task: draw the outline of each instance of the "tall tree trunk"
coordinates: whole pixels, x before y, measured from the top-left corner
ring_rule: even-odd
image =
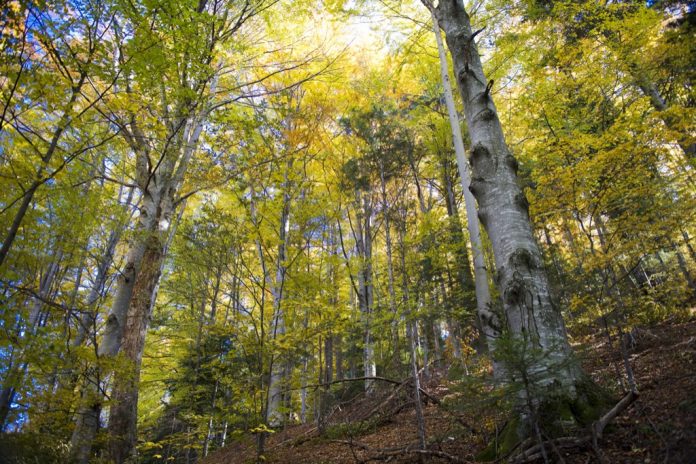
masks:
[[[393,358],[393,368],[399,369],[399,360],[398,323],[394,277],[391,229],[390,207],[387,198],[384,162],[380,157],[379,159],[380,189],[382,204],[381,210],[384,218],[385,236],[385,242],[387,257],[388,283],[389,307],[392,314],[392,322]]]
[[[459,0],[442,0],[435,9],[429,4],[445,34],[448,47],[452,55],[458,84],[463,102],[472,145],[471,160],[473,174],[470,189],[478,201],[479,217],[491,240],[498,274],[497,279],[503,305],[502,312],[483,314],[482,322],[497,331],[504,330],[525,347],[534,347],[544,355],[536,357],[525,370],[533,374],[536,389],[553,388],[566,397],[573,399],[578,397],[576,385],[587,380],[572,354],[559,308],[552,301],[540,251],[534,237],[528,213],[528,203],[518,184],[517,171],[518,164],[507,147],[495,106],[491,97],[492,81],[486,80],[468,14]],[[521,396],[519,405],[525,409],[528,398]]]
[[[145,251],[145,245],[141,240],[137,240],[131,246],[126,259],[126,264],[120,275],[116,293],[106,323],[101,342],[98,348],[98,357],[107,359],[115,357],[118,353],[120,347],[131,297],[136,279]],[[84,386],[81,391],[81,405],[78,409],[75,419],[76,423],[71,439],[70,461],[79,464],[87,464],[90,459],[91,448],[99,426],[99,416],[103,400],[103,381],[106,374],[97,367],[92,367],[86,375]],[[151,228],[152,224],[145,224],[141,223],[141,227]]]
[[[692,293],[696,293],[696,283],[690,273],[686,260],[684,256],[679,249],[678,245],[675,243],[671,244],[675,252],[678,262],[678,264],[686,282],[692,291]]]
[[[417,321],[411,317],[408,275],[406,271],[406,253],[405,234],[406,224],[404,220],[399,229],[400,253],[400,259],[402,271],[401,277],[402,295],[402,301],[406,315],[407,323],[407,336],[409,344],[410,364],[413,387],[416,417],[416,424],[420,449],[426,449],[426,434],[425,423],[420,396],[420,382],[418,373],[417,350]],[[427,370],[427,361],[425,361],[425,367]]]
[[[495,326],[489,323],[493,316],[490,310],[491,300],[480,229],[479,220],[476,208],[476,200],[470,188],[471,182],[471,177],[467,160],[457,112],[454,101],[449,75],[447,60],[441,38],[437,15],[431,10],[432,20],[437,43],[442,83],[449,117],[450,126],[452,133],[455,152],[464,197],[467,216],[467,226],[473,255],[475,284],[478,318],[482,331],[491,347],[495,337],[497,335]]]
[[[681,233],[690,256],[691,260],[695,263],[696,263],[696,252],[691,244],[690,236],[688,234],[685,230],[682,230]]]
[[[356,242],[357,253],[360,260],[360,266],[358,274],[358,290],[357,294],[360,312],[364,329],[363,362],[365,381],[365,392],[371,395],[374,391],[374,380],[369,378],[376,376],[376,368],[374,350],[374,345],[370,323],[372,319],[373,298],[372,275],[372,234],[371,230],[372,210],[372,200],[369,192],[358,192],[358,217],[357,221]]]
[[[282,305],[283,293],[287,268],[287,250],[289,243],[289,224],[290,206],[289,177],[292,164],[291,158],[287,164],[285,173],[283,199],[280,222],[278,253],[276,264],[276,278],[272,289],[273,301],[272,337],[274,341],[284,336],[285,332],[285,317]],[[280,353],[273,353],[271,364],[267,406],[266,410],[267,422],[273,427],[278,427],[282,422],[284,416],[280,413],[285,365],[285,356],[281,356]]]
[[[485,283],[479,286],[479,290],[485,289],[477,295],[481,296],[482,300],[476,297],[476,288],[470,265],[468,252],[463,233],[451,178],[445,157],[440,157],[440,163],[441,173],[446,191],[445,201],[449,222],[449,236],[452,244],[455,248],[456,264],[455,264],[457,280],[460,288],[455,300],[460,307],[469,311],[475,310],[475,325],[479,332],[480,336],[476,343],[477,352],[485,351],[488,347],[488,343],[493,341],[485,332],[479,316],[480,309],[477,301],[485,301],[486,295],[490,298],[487,277]],[[490,301],[483,306],[489,311]],[[478,217],[475,215],[475,219],[478,228]],[[485,263],[483,269],[485,272]]]
[[[126,372],[120,372],[115,377],[111,398],[112,402],[110,410],[108,430],[110,439],[109,448],[111,458],[118,464],[125,462],[135,453],[137,418],[138,386],[145,338],[151,315],[153,297],[160,276],[162,261],[164,257],[164,244],[159,231],[150,231],[150,236],[146,238],[145,249],[136,278],[123,332],[121,354],[129,361]]]
[[[635,83],[640,89],[649,99],[652,105],[667,128],[678,133],[677,142],[683,153],[686,161],[692,169],[696,169],[696,143],[689,140],[688,132],[678,127],[679,123],[678,119],[666,111],[670,109],[670,106],[660,94],[655,84],[639,69],[637,65],[631,64],[631,74]]]

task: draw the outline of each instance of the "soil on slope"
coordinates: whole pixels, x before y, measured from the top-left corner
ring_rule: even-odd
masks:
[[[676,463],[696,463],[696,320],[685,323],[669,323],[638,332],[629,354],[640,396],[632,405],[614,420],[598,444],[605,463]],[[418,463],[418,454],[396,451],[416,444],[415,414],[412,405],[362,431],[346,426],[344,436],[320,437],[314,424],[292,426],[270,436],[267,442],[265,458],[268,463],[341,464],[371,462]],[[429,401],[424,410],[430,450],[457,458],[461,462],[476,462],[474,458],[495,433],[494,422],[500,427],[504,418],[495,416],[488,408],[455,413]],[[595,380],[616,391],[616,371],[624,369],[621,356],[602,339],[593,339],[577,347],[584,360],[584,366]],[[255,462],[255,439],[248,438],[217,451],[203,460],[202,464],[244,464]],[[596,451],[588,447],[560,451],[566,464],[578,464],[601,462]],[[433,398],[444,398],[454,387],[440,373],[423,386]],[[345,420],[372,411],[383,396],[370,402],[363,399],[341,411]],[[428,456],[428,462],[452,462],[446,457]],[[552,462],[560,462],[558,456],[551,455]]]

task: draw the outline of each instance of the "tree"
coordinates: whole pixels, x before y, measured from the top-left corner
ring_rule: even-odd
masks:
[[[446,0],[435,6],[425,2],[437,19],[446,36],[447,44],[453,59],[456,78],[463,102],[472,146],[471,150],[472,182],[470,187],[479,204],[479,217],[491,240],[498,274],[497,281],[502,301],[502,309],[481,321],[495,331],[506,332],[527,347],[537,346],[542,352],[536,360],[526,367],[535,384],[548,390],[548,395],[558,395],[568,402],[590,402],[593,398],[583,397],[583,387],[588,381],[579,364],[573,357],[560,311],[553,301],[541,254],[533,234],[528,212],[528,202],[518,184],[517,172],[518,163],[508,148],[491,94],[494,82],[486,80],[475,40],[477,33],[472,29],[470,17],[460,1]],[[527,398],[523,391],[519,403],[525,409],[529,402],[544,403],[544,398]],[[532,425],[528,416],[516,434],[532,434]]]

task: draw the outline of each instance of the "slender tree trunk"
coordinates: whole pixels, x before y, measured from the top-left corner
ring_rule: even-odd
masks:
[[[203,445],[203,457],[207,456],[209,452],[211,442],[213,441],[214,425],[214,418],[213,414],[215,410],[215,405],[219,386],[219,382],[217,379],[215,382],[212,398],[211,405],[211,414],[209,418],[207,430]]]
[[[420,396],[420,382],[418,373],[417,350],[417,321],[411,317],[409,287],[408,276],[406,272],[406,255],[405,232],[406,225],[404,221],[399,229],[400,251],[400,258],[402,270],[401,280],[402,292],[402,301],[406,315],[407,323],[407,336],[409,344],[410,364],[413,387],[414,403],[415,401],[416,422],[419,444],[419,449],[426,449],[426,434],[425,423]]]
[[[358,199],[362,204],[358,206],[358,230],[356,236],[356,246],[360,260],[360,268],[358,274],[358,296],[360,312],[363,321],[364,331],[363,366],[365,379],[365,392],[371,395],[374,391],[374,380],[369,379],[376,376],[376,368],[374,350],[374,344],[370,324],[372,317],[373,298],[372,277],[372,234],[371,230],[372,202],[369,193],[361,192]]]
[[[29,314],[23,332],[18,333],[17,337],[24,346],[15,348],[12,354],[17,353],[16,359],[6,371],[0,396],[0,432],[4,431],[11,408],[18,388],[23,385],[28,366],[25,356],[32,348],[37,329],[41,326],[44,308],[44,302],[50,298],[52,289],[56,280],[63,255],[62,250],[58,250],[46,269],[39,283],[39,287],[36,297],[30,299],[30,305]]]
[[[488,349],[488,344],[491,339],[485,333],[479,315],[479,307],[475,284],[470,265],[469,256],[464,237],[455,198],[452,180],[447,168],[447,160],[441,157],[440,164],[444,184],[446,191],[445,201],[449,220],[450,239],[455,248],[457,280],[460,288],[455,300],[462,309],[473,311],[476,307],[475,320],[475,325],[479,332],[480,336],[476,343],[476,348],[479,353]],[[489,293],[487,279],[484,285],[480,285],[478,289],[485,288],[483,298]],[[461,349],[457,349],[457,353],[461,353]],[[477,215],[474,220],[478,223]],[[487,302],[485,308],[490,307]]]
[[[398,323],[394,277],[392,249],[390,208],[387,198],[386,184],[384,162],[380,157],[379,161],[380,185],[381,189],[382,211],[384,219],[385,235],[385,242],[387,257],[388,285],[389,303],[389,307],[392,314],[392,321],[393,361],[394,368],[398,369],[399,365],[399,360]]]
[[[120,240],[122,234],[127,226],[126,222],[117,225],[110,234],[107,240],[105,249],[97,265],[97,272],[89,294],[85,303],[85,309],[78,325],[76,335],[71,344],[73,348],[81,346],[90,335],[95,336],[96,327],[97,303],[101,297],[108,277],[108,271],[113,261],[116,247]],[[130,188],[124,203],[124,208],[128,208],[128,206],[132,200],[134,189]]]
[[[285,281],[286,270],[287,248],[289,244],[290,187],[288,179],[293,162],[289,159],[285,173],[283,200],[280,222],[278,254],[276,264],[276,276],[272,291],[273,297],[273,308],[272,337],[274,341],[284,336],[285,332],[285,317],[282,307],[283,292]],[[277,353],[272,356],[267,409],[267,422],[273,427],[279,426],[282,422],[283,416],[280,411],[284,378],[284,357]]]
[[[682,230],[681,233],[688,251],[689,251],[689,255],[691,259],[695,264],[696,262],[696,252],[691,244],[690,236],[688,234],[685,230]]]
[[[655,84],[639,69],[637,65],[631,65],[631,74],[636,84],[640,89],[649,99],[653,107],[658,113],[658,115],[667,128],[678,133],[677,142],[683,153],[686,161],[692,169],[696,169],[696,143],[689,140],[689,135],[683,129],[678,127],[680,121],[672,115],[665,112],[671,107],[660,94]]]
[[[339,335],[335,335],[333,346],[335,354],[336,376],[336,380],[343,380],[344,378],[343,356],[342,341],[342,337]]]
[[[691,288],[692,292],[696,293],[696,283],[690,274],[688,266],[685,258],[683,254],[679,251],[679,247],[676,243],[672,243],[672,246],[675,251],[679,266],[681,271],[688,286]]]
[[[13,244],[19,229],[33,199],[34,195],[38,188],[43,182],[37,180],[33,182],[29,188],[24,193],[22,200],[8,231],[7,232],[0,248],[0,268],[1,268]]]
[[[302,384],[301,389],[301,401],[300,421],[303,425],[306,423],[307,403],[307,396],[308,392],[307,387],[308,363],[308,357],[304,356],[302,362],[302,369],[301,380]]]
[[[473,255],[475,284],[478,317],[479,323],[490,348],[497,334],[496,325],[489,322],[495,318],[490,311],[491,301],[487,270],[486,269],[478,215],[476,208],[476,200],[470,188],[471,184],[471,177],[467,160],[460,127],[449,78],[449,72],[445,52],[440,33],[440,27],[437,16],[434,11],[431,11],[432,20],[438,48],[442,83],[448,112],[459,173],[463,191],[467,216],[467,226]],[[468,108],[465,103],[465,111],[469,114]]]

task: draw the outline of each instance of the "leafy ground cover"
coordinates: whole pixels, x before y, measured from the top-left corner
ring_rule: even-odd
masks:
[[[400,404],[398,397],[408,404],[406,395],[393,395],[397,387],[387,387],[374,399],[359,398],[337,411],[333,419],[342,426],[328,426],[324,434],[320,434],[314,424],[291,426],[269,437],[265,458],[268,463],[321,463],[416,462],[423,456],[430,462],[475,462],[475,456],[495,432],[495,427],[486,427],[481,424],[496,424],[502,426],[502,417],[497,417],[491,408],[469,408],[465,412],[455,413],[436,402],[452,394],[456,388],[441,368],[423,387],[430,397],[424,409],[428,435],[429,451],[425,457],[415,451],[417,440],[414,409]],[[560,449],[556,455],[549,449],[550,461],[576,464],[597,462],[616,463],[694,463],[696,456],[696,319],[683,323],[669,322],[637,332],[629,353],[640,395],[634,403],[614,420],[599,442],[599,453],[588,446]],[[579,343],[584,359],[584,366],[597,381],[612,389],[617,365],[622,366],[621,356],[603,338],[590,338]],[[205,464],[243,464],[255,461],[255,442],[253,437],[246,437],[240,441],[215,452],[201,462]]]

